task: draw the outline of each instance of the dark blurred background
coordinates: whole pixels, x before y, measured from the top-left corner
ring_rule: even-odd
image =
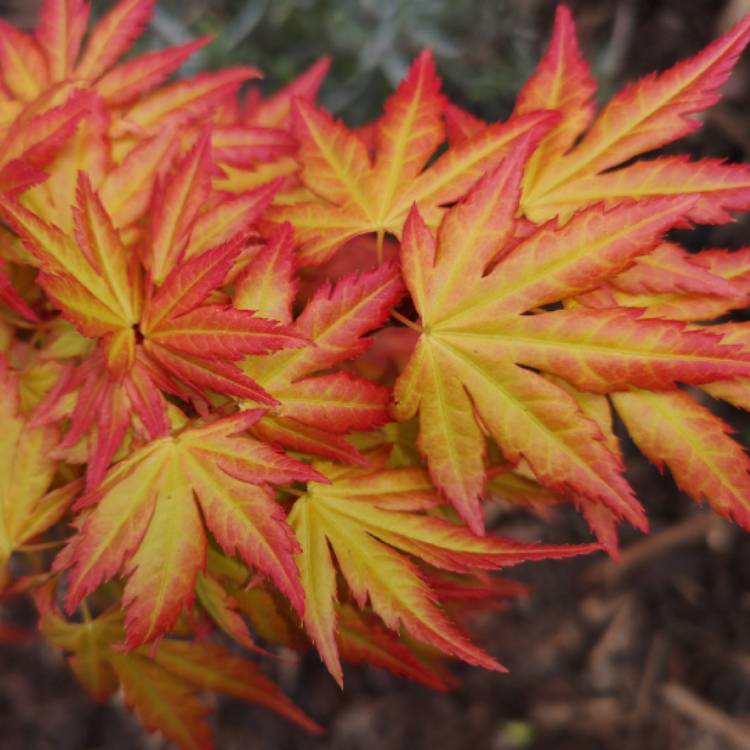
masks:
[[[260,709],[223,699],[215,705],[218,750],[738,750],[750,750],[750,537],[696,507],[626,445],[632,467],[630,476],[652,519],[652,533],[647,540],[625,530],[623,562],[618,568],[602,558],[521,567],[512,574],[532,584],[534,594],[509,612],[484,614],[474,620],[475,638],[512,670],[507,676],[456,665],[454,671],[463,684],[451,693],[437,694],[372,669],[348,669],[342,694],[312,654],[297,663],[272,662],[267,670],[301,706],[330,730],[323,739],[314,739]],[[490,120],[510,113],[516,91],[530,74],[548,39],[554,12],[552,0],[163,0],[139,50],[180,43],[206,33],[218,33],[218,40],[187,66],[186,73],[238,62],[254,64],[266,71],[265,87],[272,92],[324,53],[333,57],[333,67],[321,95],[322,103],[354,125],[373,118],[415,54],[425,46],[434,49],[447,91],[457,102]],[[0,645],[0,749],[7,750],[155,750],[164,746],[158,738],[146,738],[121,705],[94,706],[76,686],[59,655],[41,644]],[[691,55],[750,10],[750,0],[576,0],[572,2],[583,47],[599,81],[602,102],[627,81]],[[691,153],[747,160],[750,149],[750,58],[746,58],[727,87],[724,101],[705,117],[705,126],[680,146]],[[571,511],[543,521],[500,508],[494,510],[494,525],[506,532],[553,541],[586,540],[586,528]],[[693,243],[738,247],[748,244],[748,222],[742,221],[719,228],[700,228],[691,235]],[[34,0],[2,0],[0,14],[23,27],[34,25]],[[33,624],[33,613],[22,605],[0,611],[0,624]],[[741,414],[724,412],[748,445],[750,429]],[[95,0],[99,13],[113,3]]]

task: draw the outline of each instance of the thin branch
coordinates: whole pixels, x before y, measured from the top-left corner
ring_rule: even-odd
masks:
[[[72,537],[64,539],[23,545],[17,548],[18,551],[25,553],[43,551],[56,548],[65,545]]]
[[[718,708],[702,699],[683,685],[675,683],[664,684],[661,690],[661,695],[665,703],[676,712],[722,738],[738,750],[750,750],[750,732],[748,728]]]
[[[406,326],[417,332],[421,334],[423,331],[419,324],[415,322],[410,320],[396,311],[392,309],[391,314],[392,317]]]
[[[705,539],[713,524],[717,522],[717,518],[712,513],[704,512],[690,517],[676,525],[654,534],[623,549],[619,563],[609,560],[605,560],[592,566],[585,576],[587,583],[602,583],[612,586],[624,578],[635,569],[663,555],[677,547],[697,543]]]

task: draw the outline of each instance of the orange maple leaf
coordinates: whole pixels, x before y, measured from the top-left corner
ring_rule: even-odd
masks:
[[[750,363],[739,347],[725,344],[719,334],[673,321],[642,318],[637,311],[614,308],[598,310],[544,310],[547,305],[572,300],[624,270],[659,244],[661,234],[691,210],[695,197],[642,200],[605,211],[599,206],[577,213],[566,225],[545,224],[520,241],[514,239],[514,218],[520,197],[522,168],[531,153],[528,143],[478,183],[469,196],[446,214],[435,239],[415,208],[408,221],[401,252],[406,281],[420,317],[417,348],[395,387],[396,415],[405,420],[420,411],[419,446],[426,456],[432,477],[475,531],[483,529],[479,501],[484,485],[484,430],[494,438],[507,460],[515,463],[524,457],[543,485],[605,506],[613,514],[643,527],[646,519],[623,476],[620,457],[609,449],[600,425],[585,415],[576,400],[546,375],[558,376],[579,390],[605,394],[634,388],[667,390],[678,382],[699,384],[744,375]],[[611,538],[600,521],[592,524],[612,549]]]
[[[298,159],[302,166],[301,180],[316,199],[277,208],[269,217],[292,223],[301,246],[297,257],[302,265],[322,264],[344,243],[359,235],[375,232],[381,249],[385,232],[400,237],[404,222],[412,203],[417,202],[432,224],[438,224],[444,206],[463,196],[477,179],[517,145],[520,139],[532,132],[539,139],[557,119],[556,114],[541,112],[527,114],[487,130],[443,154],[434,163],[426,166],[446,137],[442,117],[444,103],[431,54],[426,50],[417,59],[399,88],[385,105],[385,113],[374,128],[374,161],[370,156],[367,146],[359,136],[304,100],[297,100],[293,114],[293,131],[300,142]]]

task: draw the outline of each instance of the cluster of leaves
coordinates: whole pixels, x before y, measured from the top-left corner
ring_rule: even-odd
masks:
[[[750,460],[706,404],[713,397],[750,409],[750,328],[726,316],[750,300],[750,248],[689,253],[664,237],[673,227],[727,221],[750,206],[750,168],[673,156],[637,158],[699,127],[691,115],[712,104],[750,36],[750,17],[689,61],[628,87],[596,115],[592,77],[578,50],[570,13],[560,6],[549,49],[506,122],[486,123],[446,101],[429,51],[420,54],[376,121],[353,132],[313,103],[328,63],[322,60],[269,100],[238,89],[261,74],[248,66],[166,81],[206,39],[120,61],[154,11],[155,0],[121,0],[89,30],[86,0],[45,0],[33,36],[0,23],[0,583],[6,595],[33,593],[45,637],[69,655],[71,666],[92,695],[103,700],[119,689],[144,722],[184,748],[209,748],[212,739],[200,693],[209,688],[265,705],[313,731],[320,730],[239,652],[264,652],[252,636],[299,651],[314,646],[339,684],[343,661],[373,663],[440,689],[451,683],[441,655],[499,671],[502,665],[467,638],[460,621],[467,612],[518,594],[521,588],[489,573],[526,560],[569,557],[603,547],[617,557],[617,525],[623,521],[645,530],[646,515],[625,478],[613,409],[641,451],[696,500],[750,529]],[[598,542],[570,547],[509,539],[485,531],[483,505],[491,499],[526,507],[571,502],[581,510]]]

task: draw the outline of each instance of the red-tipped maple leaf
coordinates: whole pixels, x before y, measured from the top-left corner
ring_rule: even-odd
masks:
[[[634,389],[628,392],[612,394],[612,402],[638,448],[659,468],[668,467],[677,485],[698,502],[707,501],[715,511],[750,529],[750,459],[743,448],[729,436],[734,431],[717,416],[682,390],[663,393]]]
[[[143,32],[153,13],[157,0],[121,0],[99,19],[83,42],[89,18],[90,4],[85,0],[43,0],[34,36],[25,34],[4,22],[0,23],[0,61],[2,65],[2,78],[8,91],[21,102],[30,102],[64,82],[73,81],[96,90],[110,106],[123,107],[144,96],[179,68],[187,58],[212,39],[207,37],[165,50],[143,54],[123,63],[117,64]],[[260,75],[253,68],[238,68],[215,74],[208,74],[196,80],[192,92],[187,92],[184,84],[172,84],[151,98],[147,96],[123,115],[131,127],[152,125],[154,114],[186,122],[209,107],[244,80]]]
[[[346,604],[338,606],[336,617],[336,627],[337,645],[341,656],[348,664],[366,664],[385,669],[397,675],[411,679],[435,690],[447,690],[456,683],[446,669],[440,669],[439,664],[432,663],[391,630],[384,627],[376,616]]]
[[[0,422],[2,429],[0,436],[0,590],[8,579],[8,566],[12,553],[25,543],[46,531],[57,522],[68,508],[78,488],[77,482],[49,491],[58,464],[49,455],[58,442],[58,431],[51,426],[34,427],[20,411],[19,376],[8,365],[5,355],[0,354]]]
[[[750,250],[746,248],[734,251],[711,249],[690,255],[676,255],[674,246],[668,245],[656,249],[653,253],[638,260],[636,265],[591,292],[581,295],[576,302],[588,307],[596,309],[618,306],[640,309],[644,317],[663,318],[685,321],[714,319],[750,304]],[[668,255],[664,253],[665,247],[670,248]]]
[[[364,335],[381,325],[405,291],[397,270],[393,264],[384,264],[375,270],[342,278],[334,287],[328,282],[318,289],[294,323],[293,330],[311,343],[303,347],[262,357],[248,357],[240,367],[279,403],[254,427],[255,434],[293,450],[316,454],[346,462],[361,462],[361,458],[342,436],[349,431],[373,429],[388,419],[389,390],[366,379],[344,372],[330,372],[331,368],[364,352],[373,341]],[[237,284],[235,305],[247,307],[286,323],[291,322],[291,305],[295,290],[293,249],[290,230],[282,228],[273,241],[257,255]]]
[[[272,198],[273,187],[226,199],[205,210],[201,202],[208,195],[211,166],[209,138],[207,134],[177,166],[169,190],[157,198],[150,237],[140,252],[148,271],[145,276],[135,249],[128,246],[105,209],[101,197],[84,174],[80,174],[71,233],[46,223],[15,201],[0,197],[3,213],[41,265],[38,280],[51,299],[84,336],[100,339],[99,350],[51,394],[43,410],[54,415],[56,402],[72,390],[79,389],[79,404],[62,447],[69,447],[86,434],[94,423],[98,424],[98,439],[90,442],[89,484],[95,484],[111,461],[133,416],[137,416],[146,438],[160,437],[167,429],[161,390],[189,397],[210,390],[269,404],[276,401],[234,364],[249,354],[264,354],[285,347],[303,347],[305,337],[276,322],[224,304],[206,302],[208,297],[221,287],[242,250],[246,230]]]
[[[354,133],[305,101],[297,100],[293,115],[293,131],[300,142],[299,160],[302,166],[301,181],[318,198],[278,209],[270,216],[291,222],[300,241],[299,262],[304,265],[319,264],[325,261],[345,242],[361,234],[376,232],[381,244],[385,232],[400,236],[407,213],[414,202],[418,203],[431,223],[437,225],[442,211],[441,206],[452,203],[465,194],[476,180],[530,133],[540,139],[556,119],[554,114],[540,112],[522,116],[496,128],[492,128],[448,151],[426,168],[428,162],[446,137],[442,119],[444,103],[431,54],[424,51],[416,60],[402,84],[385,105],[385,113],[374,128],[375,157],[372,161],[366,144]]]
[[[249,428],[262,414],[250,411],[203,426],[193,427],[175,435],[150,442],[110,469],[99,488],[78,500],[76,509],[93,508],[80,516],[80,529],[56,562],[57,569],[69,569],[66,603],[70,612],[101,583],[121,571],[129,576],[123,596],[128,649],[159,637],[173,626],[182,609],[193,603],[196,577],[205,566],[206,538],[204,524],[227,554],[235,554],[270,577],[301,615],[305,600],[292,554],[298,549],[281,507],[276,504],[267,485],[321,478],[317,471],[247,436],[232,436]]]
[[[476,532],[483,530],[479,501],[484,485],[484,430],[488,430],[509,462],[526,459],[542,485],[605,506],[608,512],[644,527],[644,515],[622,473],[621,458],[609,449],[599,423],[584,414],[577,400],[545,375],[557,375],[579,390],[601,393],[639,389],[671,389],[677,381],[697,384],[744,375],[750,362],[738,347],[726,345],[709,329],[690,329],[675,321],[643,319],[638,312],[614,308],[597,311],[560,310],[545,312],[543,306],[574,298],[625,270],[637,258],[656,247],[663,232],[676,224],[693,208],[694,196],[626,203],[607,211],[598,206],[578,213],[563,227],[548,223],[518,242],[512,241],[523,166],[529,155],[529,149],[519,149],[478,184],[465,200],[447,213],[435,239],[415,208],[409,218],[401,251],[405,277],[419,316],[421,333],[416,350],[396,386],[396,415],[403,420],[420,411],[419,446],[426,456],[433,479]],[[611,548],[611,534],[593,522],[603,541]]]
[[[559,112],[560,120],[545,136],[525,172],[520,210],[535,223],[557,216],[568,218],[577,210],[600,202],[609,207],[629,199],[644,200],[658,196],[694,195],[697,199],[685,216],[698,223],[722,223],[731,219],[730,212],[750,208],[750,172],[746,166],[709,159],[694,162],[683,156],[663,156],[631,163],[633,159],[694,132],[701,124],[693,115],[717,103],[720,90],[750,38],[750,16],[698,54],[662,73],[650,75],[620,91],[596,116],[593,98],[595,87],[589,68],[579,52],[570,11],[563,5],[558,7],[552,41],[536,72],[520,92],[513,117],[544,109]],[[450,131],[456,145],[470,137],[475,138],[484,131],[484,123],[452,109]]]
[[[0,127],[0,191],[11,193],[20,193],[47,178],[46,170],[83,120],[96,105],[96,97],[90,92],[83,92],[72,86],[63,86],[19,110],[13,120],[4,127]]]
[[[290,129],[292,106],[295,99],[313,102],[330,67],[331,59],[323,56],[290,83],[266,99],[262,99],[258,87],[249,89],[244,105],[243,122],[248,125],[256,127]]]
[[[461,525],[424,514],[426,475],[417,469],[364,470],[318,465],[331,484],[309,483],[307,494],[295,502],[289,518],[302,550],[296,557],[306,598],[303,624],[332,675],[341,685],[343,678],[335,637],[337,588],[334,557],[356,603],[361,609],[369,601],[373,610],[389,628],[397,631],[402,625],[410,634],[449,655],[486,668],[503,670],[499,663],[472,644],[440,608],[433,593],[409,555],[431,566],[457,572],[500,568],[528,560],[571,556],[590,552],[595,546],[572,547],[524,543],[493,537],[479,537]],[[433,501],[440,501],[433,488]]]
[[[311,196],[301,185],[298,178],[299,166],[294,156],[297,149],[297,142],[291,134],[291,118],[292,102],[297,99],[312,103],[330,65],[329,58],[322,58],[285,87],[266,100],[261,99],[258,88],[251,88],[242,108],[231,108],[229,113],[214,118],[213,149],[215,161],[221,165],[223,174],[216,177],[215,184],[217,189],[235,193],[253,189],[275,179],[281,181],[282,189],[275,198],[279,202],[298,201],[304,195]]]
[[[159,732],[185,750],[210,750],[213,746],[212,731],[207,719],[210,709],[200,697],[203,691],[214,691],[256,704],[273,711],[316,735],[323,730],[298,708],[251,662],[238,656],[221,646],[210,643],[189,643],[173,639],[163,639],[155,651],[141,648],[125,653],[118,648],[123,636],[123,614],[117,607],[85,622],[68,622],[53,603],[54,589],[48,584],[35,595],[40,615],[40,630],[53,644],[67,655],[70,666],[89,694],[97,701],[107,701],[121,687],[126,702],[136,713],[147,728]]]

